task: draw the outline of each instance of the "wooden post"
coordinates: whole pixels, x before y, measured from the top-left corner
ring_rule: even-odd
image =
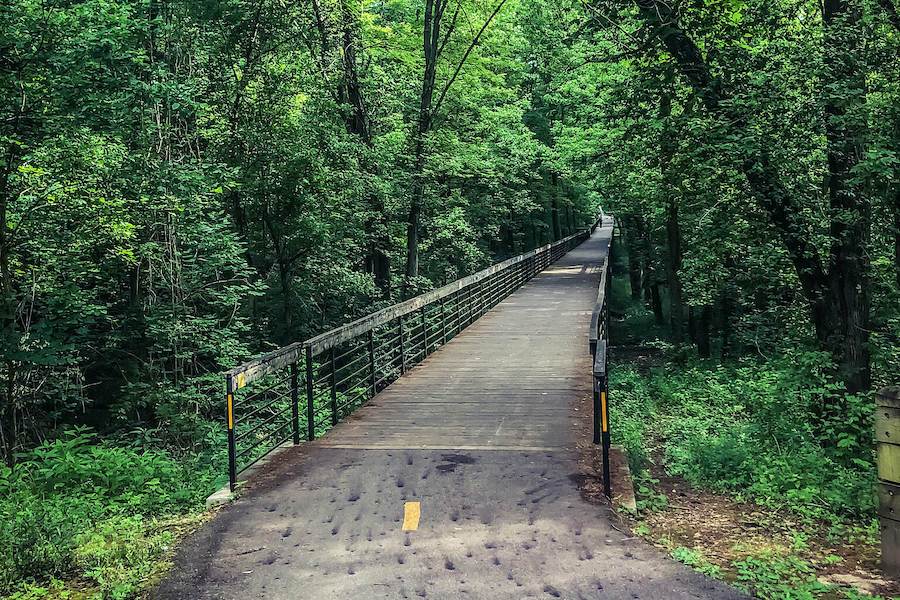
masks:
[[[403,316],[398,316],[398,325],[399,335],[398,333],[400,355],[401,359],[401,375],[406,373],[406,357],[404,343],[404,337]]]
[[[882,571],[891,578],[900,578],[900,386],[880,389],[876,395],[877,412],[876,417],[876,433],[879,486],[879,517],[882,534]]]
[[[427,357],[428,353],[428,334],[427,329],[426,308],[424,305],[421,309],[421,323],[423,335],[423,360]]]
[[[377,392],[376,387],[377,384],[376,379],[375,358],[374,345],[374,334],[372,329],[369,329],[367,333],[367,340],[369,360],[369,367],[371,378],[370,384],[371,386],[371,397],[375,396]]]
[[[442,329],[442,345],[446,345],[447,341],[446,312],[445,307],[445,302],[444,298],[441,298],[440,301],[441,325]]]

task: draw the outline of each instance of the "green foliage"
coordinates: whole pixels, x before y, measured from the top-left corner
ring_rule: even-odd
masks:
[[[660,419],[656,435],[665,440],[665,463],[668,471],[704,485],[773,506],[791,508],[813,517],[838,519],[846,515],[873,515],[875,474],[871,401],[863,397],[845,397],[846,417],[822,415],[823,396],[833,392],[810,369],[817,355],[802,354],[780,360],[745,360],[735,364],[712,367],[701,362],[685,367],[673,363],[646,376],[626,368],[611,371],[613,436],[627,447],[634,471],[639,473],[646,458],[649,422]]]
[[[0,7],[0,456],[17,468],[0,472],[1,541],[17,552],[0,557],[0,587],[10,590],[15,578],[60,575],[77,563],[83,571],[139,564],[164,546],[135,516],[184,512],[223,470],[222,371],[266,350],[301,339],[574,231],[590,222],[600,206],[617,214],[632,261],[620,263],[651,307],[614,302],[613,315],[632,326],[614,330],[615,343],[641,342],[669,360],[652,373],[614,369],[613,433],[628,450],[644,510],[663,506],[644,470],[654,455],[693,481],[820,517],[870,514],[872,505],[871,401],[866,395],[841,393],[842,349],[852,337],[878,385],[896,383],[900,373],[900,292],[896,262],[900,115],[897,29],[880,2],[853,0],[848,18],[827,21],[815,2],[684,2],[674,18],[691,37],[724,96],[717,109],[678,61],[690,53],[673,53],[630,2],[508,1],[470,49],[494,5],[463,0],[436,65],[435,92],[443,98],[417,154],[415,139],[424,85],[422,5],[394,0],[347,9],[346,3],[61,1],[16,0]],[[75,547],[99,549],[105,519],[118,519],[124,536],[148,554],[72,559]],[[413,183],[423,176],[418,276],[403,276]],[[815,324],[809,301],[834,290],[859,297],[861,307]],[[810,285],[793,249],[798,236],[823,273]],[[782,190],[791,226],[782,227],[761,190]],[[134,579],[96,574],[111,596],[132,594]],[[724,360],[722,365],[695,360],[693,347]],[[98,435],[64,433],[85,424]],[[65,496],[72,489],[88,500],[79,505]],[[820,309],[846,305],[832,297]],[[823,322],[833,334],[816,336]]]
[[[709,576],[721,579],[722,575],[719,567],[710,563],[701,552],[681,546],[669,553],[672,558],[689,566]]]
[[[152,525],[140,516],[146,514],[183,514],[197,508],[216,474],[213,466],[192,458],[176,457],[161,451],[143,451],[97,444],[92,434],[81,428],[21,456],[17,469],[0,468],[0,593],[13,592],[21,582],[33,581],[36,575],[63,577],[75,568],[85,577],[96,580],[113,597],[124,597],[113,589],[127,589],[143,576],[152,558],[156,557],[171,543],[171,535],[164,532],[151,533]]]
[[[155,523],[145,521],[140,515],[122,518],[118,517],[102,522],[94,528],[76,538],[73,558],[75,569],[98,584],[100,597],[118,600],[134,597],[148,577],[160,571],[163,566],[159,561],[171,548],[175,539],[174,532],[167,530],[159,530]]]

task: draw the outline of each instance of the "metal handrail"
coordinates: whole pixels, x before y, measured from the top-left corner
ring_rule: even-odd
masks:
[[[611,270],[615,221],[611,218],[602,225],[612,227],[613,232],[610,236],[605,259],[602,265],[597,297],[591,319],[589,342],[589,349],[592,357],[593,401],[593,443],[602,445],[603,480],[604,492],[607,497],[611,497],[610,461],[610,428],[608,398],[608,353],[609,331],[609,298],[611,290],[612,276]]]
[[[588,238],[598,225],[599,220],[590,228],[517,256],[414,298],[386,308],[301,342],[296,342],[230,369],[225,376],[230,488],[234,491],[239,467],[242,471],[273,450],[277,445],[264,446],[263,442],[282,427],[258,434],[258,428],[272,425],[272,418],[253,420],[247,417],[259,415],[258,407],[250,405],[242,417],[238,405],[240,390],[256,382],[265,384],[277,377],[280,382],[290,380],[290,425],[295,445],[302,437],[312,440],[380,391],[498,303],[568,251]],[[252,455],[249,448],[236,448],[237,441],[256,440],[252,447],[257,453]],[[238,464],[238,456],[249,458],[248,464]],[[349,374],[340,371],[351,365],[354,371]],[[239,425],[244,430],[236,435]],[[248,398],[262,397],[251,394]]]

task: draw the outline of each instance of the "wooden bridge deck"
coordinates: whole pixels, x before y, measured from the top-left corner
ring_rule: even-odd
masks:
[[[608,508],[587,503],[578,495],[573,410],[591,391],[588,331],[603,258],[600,250],[612,230],[606,226],[509,297],[323,437],[287,452],[261,481],[188,540],[178,556],[174,572],[153,594],[158,598],[288,599],[451,598],[495,599],[510,598],[745,598],[725,585],[703,577],[610,526]],[[413,501],[421,512],[414,531],[403,530],[412,523],[404,508]]]

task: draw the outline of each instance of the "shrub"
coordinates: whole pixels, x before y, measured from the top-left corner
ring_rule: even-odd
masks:
[[[772,506],[788,506],[811,517],[835,519],[873,515],[874,507],[875,464],[872,437],[872,400],[864,396],[843,396],[841,415],[829,415],[822,410],[831,396],[841,392],[826,381],[827,362],[820,352],[798,352],[781,358],[755,361],[745,360],[714,368],[696,360],[684,366],[670,363],[645,377],[629,369],[612,369],[611,396],[614,420],[613,437],[628,448],[633,472],[638,472],[645,461],[648,441],[644,430],[652,422],[660,439],[664,441],[667,470],[700,484]]]
[[[46,442],[31,452],[21,455],[15,469],[0,467],[0,593],[8,593],[21,583],[66,575],[78,564],[91,571],[90,548],[100,548],[92,540],[97,531],[113,530],[125,523],[124,532],[134,532],[140,514],[181,514],[199,506],[204,495],[212,486],[214,476],[210,463],[180,459],[161,451],[144,451],[102,445],[87,429],[77,429],[52,442]]]

